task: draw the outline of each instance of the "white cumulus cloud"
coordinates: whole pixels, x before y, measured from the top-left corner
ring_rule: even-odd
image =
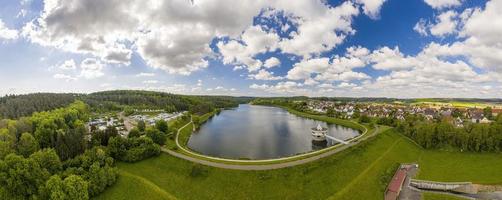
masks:
[[[275,67],[280,65],[281,63],[281,62],[278,58],[274,57],[270,57],[272,58],[267,59],[264,64],[264,67],[269,68]]]
[[[1,18],[0,21],[0,39],[9,40],[14,40],[18,38],[18,34],[19,34],[17,30],[8,28],[2,20]]]
[[[426,4],[427,4],[433,8],[436,9],[441,9],[453,7],[461,5],[463,0],[424,0]]]

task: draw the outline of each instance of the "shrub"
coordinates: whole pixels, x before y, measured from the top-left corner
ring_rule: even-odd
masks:
[[[196,178],[199,177],[207,177],[208,173],[208,172],[207,168],[199,164],[194,164],[191,169],[190,173],[190,177]]]

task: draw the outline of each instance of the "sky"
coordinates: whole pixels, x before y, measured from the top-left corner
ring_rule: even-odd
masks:
[[[0,5],[0,95],[42,92],[70,92],[87,93],[106,90],[125,89],[153,90],[181,94],[250,96],[299,96],[424,98],[435,97],[472,98],[502,98],[502,0],[336,0],[330,1],[310,0],[133,0],[1,0]]]

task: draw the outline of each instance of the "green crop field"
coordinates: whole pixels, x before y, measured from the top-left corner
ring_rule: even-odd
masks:
[[[96,199],[149,199],[153,196],[157,197],[185,199],[380,199],[383,195],[385,184],[382,180],[386,171],[397,163],[410,162],[418,162],[420,166],[419,178],[438,181],[472,181],[476,183],[484,183],[497,184],[502,180],[502,158],[500,154],[492,154],[454,153],[430,151],[421,149],[404,137],[391,130],[389,130],[352,148],[330,157],[304,165],[283,169],[267,171],[240,171],[220,169],[198,165],[164,154],[156,158],[149,159],[135,164],[123,163],[118,164],[121,174],[118,182]]]

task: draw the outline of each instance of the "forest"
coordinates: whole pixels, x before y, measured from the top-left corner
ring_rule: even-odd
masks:
[[[117,177],[117,171],[114,165],[114,159],[108,155],[106,147],[100,146],[94,146],[88,143],[86,139],[87,132],[84,123],[88,118],[88,106],[79,100],[66,107],[44,112],[35,113],[30,117],[24,117],[17,120],[0,120],[0,186],[0,199],[87,199],[98,194],[114,183]]]
[[[65,94],[43,93],[34,93],[36,94],[16,95],[8,95],[0,98],[0,118],[7,118],[14,119],[25,116],[28,116],[35,112],[47,111],[66,106],[74,102],[80,95],[74,94]]]
[[[82,101],[90,106],[91,111],[97,112],[116,111],[139,109],[162,109],[167,112],[186,111],[188,110],[194,113],[206,113],[215,108],[235,107],[240,103],[246,103],[253,99],[249,97],[210,96],[200,96],[180,95],[161,92],[145,91],[123,90],[116,90],[114,91],[107,91],[88,94],[63,94],[41,93],[22,95],[11,95],[0,97],[0,118],[15,119],[31,115],[36,112],[47,111],[67,106],[77,100]]]

